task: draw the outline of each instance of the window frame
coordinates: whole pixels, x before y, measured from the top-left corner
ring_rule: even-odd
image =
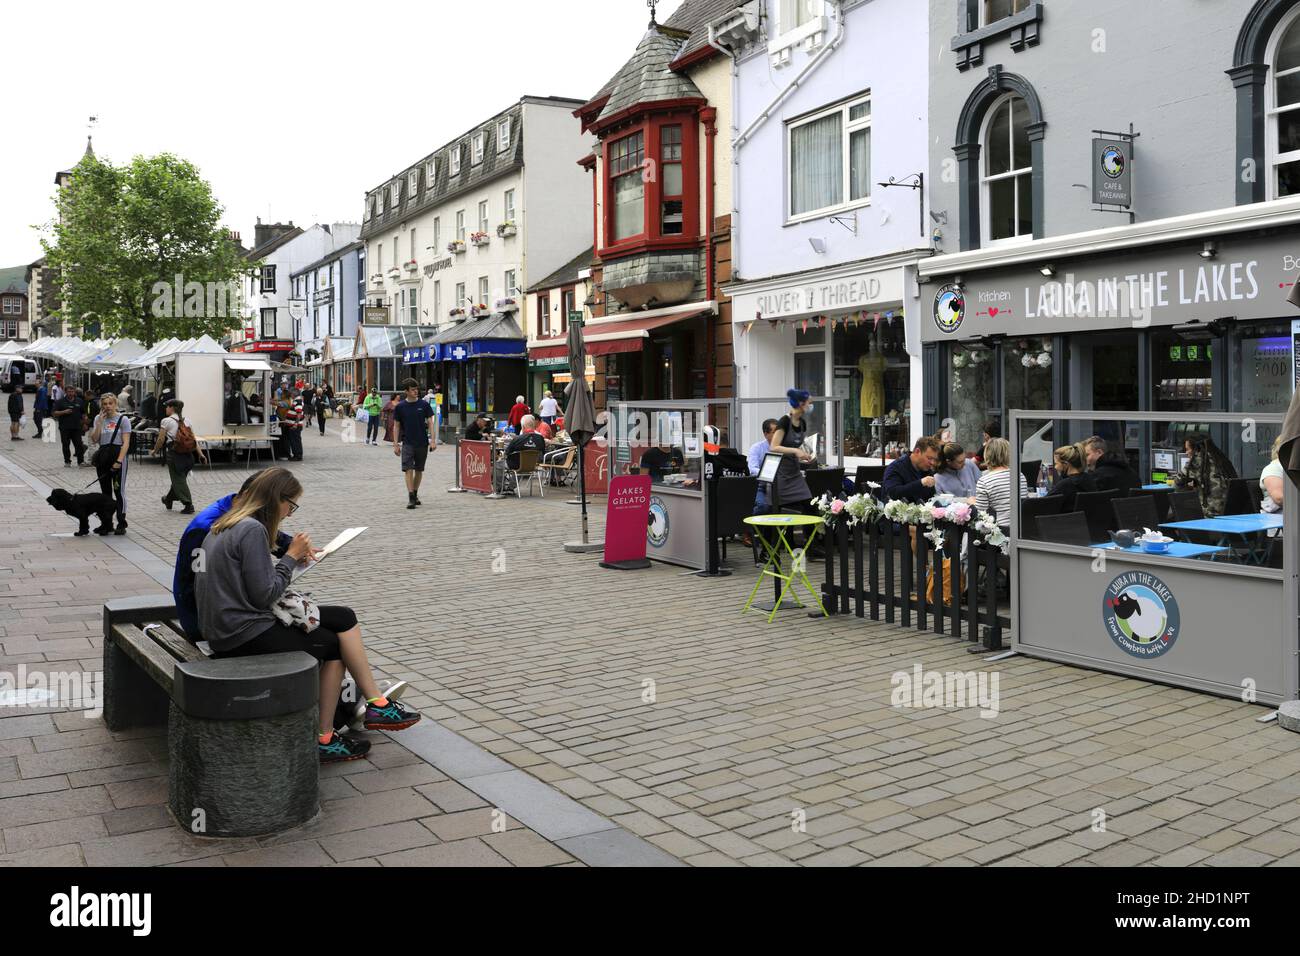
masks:
[[[503,275],[503,298],[513,298],[518,294],[517,283],[517,270],[513,269],[506,269]]]
[[[471,166],[476,166],[481,164],[484,160],[486,153],[486,131],[481,130],[474,134],[471,143]]]
[[[460,175],[462,165],[461,148],[458,144],[450,150],[450,163],[449,176],[455,177]]]
[[[985,169],[988,153],[988,136],[995,114],[1013,99],[1019,99],[1026,104],[1027,126],[1033,124],[1032,113],[1026,100],[1016,92],[1006,92],[990,104],[981,120],[978,142],[980,147],[979,165],[977,171],[980,200],[980,239],[982,248],[1022,244],[1034,240],[1032,205],[1029,217],[1030,229],[1028,233],[997,239],[991,238],[992,213],[989,185],[992,181],[1029,176],[1032,203],[1033,151],[1032,142],[1029,138],[1029,165],[1025,167],[1014,167],[1005,173],[986,176]],[[1019,207],[1020,198],[1018,186],[1015,191],[1016,203],[1016,222],[1020,222]],[[1009,124],[1009,133],[1013,150],[1015,134],[1013,125]],[[1014,165],[1014,150],[1011,158]]]
[[[1013,10],[1005,16],[993,20],[987,19],[987,6],[990,0],[977,0],[977,30],[1005,21],[1023,12],[1028,9],[1033,0],[1008,0],[1013,8],[1018,2],[1024,4],[1021,10]]]
[[[562,289],[561,298],[560,335],[567,336],[568,328],[569,315],[571,311],[577,311],[577,299],[576,286]]]
[[[1268,68],[1264,86],[1265,162],[1266,173],[1265,198],[1266,202],[1284,197],[1278,191],[1278,169],[1281,165],[1300,161],[1300,149],[1279,153],[1278,118],[1286,113],[1300,111],[1300,100],[1283,108],[1277,105],[1276,84],[1279,77],[1300,75],[1300,65],[1278,73],[1274,67],[1282,38],[1300,19],[1300,6],[1296,6],[1285,14],[1279,21],[1268,40],[1265,62]],[[1300,195],[1292,192],[1289,196]]]
[[[407,298],[407,308],[410,325],[419,325],[419,315],[418,306],[419,302],[418,287],[413,285],[409,288]]]
[[[454,241],[462,242],[466,242],[466,209],[461,209],[456,212],[456,224],[455,228]]]
[[[538,303],[538,338],[547,338],[551,337],[550,306],[550,296],[549,292],[539,292],[537,301]]]
[[[483,275],[478,278],[478,296],[475,301],[475,304],[482,304],[490,309],[492,305],[491,301],[490,276]]]
[[[504,190],[503,199],[503,222],[512,221],[515,219],[515,207],[514,203],[515,193],[515,187]]]
[[[813,40],[817,34],[823,34],[827,31],[829,23],[826,0],[813,0],[819,4],[819,12],[802,24],[790,25],[793,20],[797,18],[794,14],[800,0],[778,0],[774,5],[776,9],[776,18],[775,32],[768,44],[768,52],[773,55],[780,54],[799,43]]]
[[[264,340],[277,340],[277,321],[278,309],[275,307],[262,307],[260,311],[259,339]],[[267,325],[269,317],[271,331],[267,333]]]
[[[466,290],[466,282],[457,282],[454,289],[455,301],[453,305],[453,309],[463,309],[466,307],[462,304],[467,301]]]
[[[440,254],[440,217],[436,216],[432,220],[433,236],[432,248],[436,256]]]
[[[866,130],[869,134],[869,157],[875,154],[874,143],[870,135],[874,116],[873,94],[869,90],[812,113],[797,117],[787,122],[785,132],[785,224],[790,225],[827,217],[851,210],[871,206],[872,194],[857,200],[847,199],[851,194],[851,149],[852,133]],[[841,142],[842,202],[795,214],[793,210],[793,166],[792,139],[795,130],[838,113],[841,117]],[[852,108],[867,103],[870,107],[866,119],[850,120]],[[873,183],[868,170],[868,186]]]
[[[700,124],[697,110],[693,108],[677,108],[651,114],[609,136],[600,143],[601,237],[599,255],[625,255],[652,248],[671,249],[698,247],[701,240]],[[613,240],[616,210],[614,200],[614,179],[611,175],[610,154],[613,146],[640,132],[643,138],[643,156],[642,175],[645,180],[645,161],[653,159],[654,175],[644,182],[641,232]],[[662,192],[657,158],[662,154],[661,131],[664,126],[680,126],[682,130],[683,208],[683,228],[680,234],[663,234],[659,214]]]
[[[264,264],[260,270],[259,291],[264,294],[277,292],[276,269],[276,264]]]
[[[497,121],[497,152],[503,152],[509,148],[511,139],[510,132],[511,122],[509,117]]]
[[[479,200],[478,207],[478,231],[486,234],[489,230],[489,203],[487,199]]]

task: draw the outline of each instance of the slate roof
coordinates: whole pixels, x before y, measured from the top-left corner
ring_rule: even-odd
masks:
[[[608,119],[633,106],[657,102],[694,98],[703,99],[703,94],[688,76],[672,71],[669,66],[681,48],[685,35],[667,31],[666,27],[653,27],[645,33],[633,54],[608,85],[608,98],[595,121]]]
[[[527,289],[525,293],[531,293],[561,286],[572,284],[576,282],[580,271],[590,268],[593,260],[594,246],[588,248],[548,276]]]
[[[674,29],[689,31],[689,36],[677,54],[676,59],[681,59],[708,45],[708,25],[744,5],[736,0],[686,0],[666,22],[665,26]]]
[[[250,261],[259,260],[288,242],[304,233],[303,227],[296,227],[255,248],[246,253],[245,258]]]
[[[441,205],[488,182],[523,167],[524,148],[522,124],[524,103],[530,100],[578,106],[580,101],[549,97],[526,97],[450,141],[368,192],[360,237],[365,240],[434,206]],[[497,121],[508,117],[510,121],[509,146],[503,151],[497,151]],[[481,131],[485,136],[484,156],[480,164],[473,163],[473,138]],[[450,154],[458,146],[461,150],[460,174],[451,177]],[[435,162],[434,176],[430,184],[427,166],[430,160]],[[377,199],[384,192],[384,212],[379,214]],[[398,203],[392,203],[391,189],[398,186]],[[416,175],[415,190],[411,189],[411,173]]]
[[[27,265],[0,267],[0,292],[28,294],[28,285],[26,279]]]
[[[440,332],[430,343],[441,344],[483,339],[524,340],[525,335],[511,313],[493,314],[479,319],[468,319]]]
[[[295,278],[301,275],[309,273],[326,264],[364,247],[364,242],[357,240],[330,253],[316,261],[292,273],[290,277]]]

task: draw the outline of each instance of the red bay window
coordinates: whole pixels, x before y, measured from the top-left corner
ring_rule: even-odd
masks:
[[[650,248],[681,248],[699,243],[699,200],[698,123],[694,112],[678,111],[647,116],[638,125],[607,134],[603,145],[604,165],[604,241],[599,254],[603,256],[632,254]]]

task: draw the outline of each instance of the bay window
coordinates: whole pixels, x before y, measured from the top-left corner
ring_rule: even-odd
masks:
[[[786,133],[790,175],[789,218],[809,217],[869,203],[871,190],[871,99],[864,97],[790,124]]]
[[[660,139],[661,163],[661,235],[681,235],[683,228],[682,126],[678,125],[662,126]]]
[[[1300,193],[1300,8],[1294,8],[1282,21],[1271,43],[1268,59],[1271,66],[1265,99],[1267,125],[1266,140],[1269,172],[1267,190],[1269,200]]]
[[[982,0],[981,8],[981,26],[985,26],[1006,18],[1014,14],[1022,12],[1028,8],[1030,0]]]
[[[699,144],[698,119],[694,112],[677,111],[649,116],[633,129],[606,140],[603,149],[603,248],[625,252],[656,245],[677,248],[698,240],[699,208]]]
[[[643,132],[638,132],[611,144],[609,155],[609,176],[613,198],[613,223],[612,238],[617,241],[645,232],[644,213],[645,184],[643,180],[642,168],[645,154]]]

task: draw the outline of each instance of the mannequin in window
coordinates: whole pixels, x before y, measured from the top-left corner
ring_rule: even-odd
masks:
[[[878,337],[874,351],[869,340],[867,350],[859,360],[858,369],[862,377],[859,414],[861,418],[871,421],[882,416],[885,410],[884,375],[887,363],[879,346]]]

